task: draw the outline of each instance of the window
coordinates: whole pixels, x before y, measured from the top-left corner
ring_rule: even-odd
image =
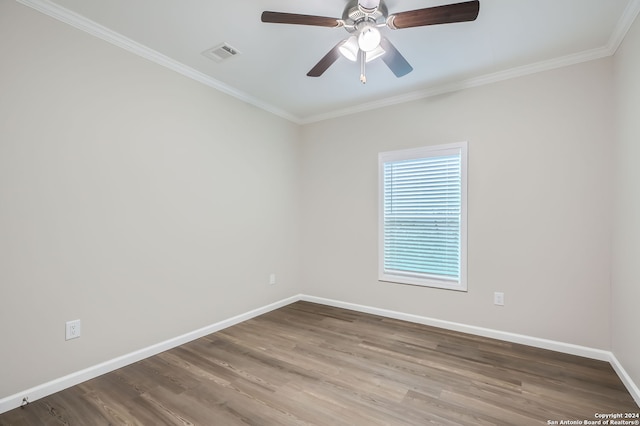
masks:
[[[379,280],[384,281],[466,291],[466,188],[467,142],[380,153],[379,158]]]

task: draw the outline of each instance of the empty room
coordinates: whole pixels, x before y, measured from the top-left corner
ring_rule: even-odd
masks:
[[[222,1],[216,0],[0,0],[0,425],[190,425],[640,425],[640,166],[640,0],[488,0],[455,2],[439,0]]]

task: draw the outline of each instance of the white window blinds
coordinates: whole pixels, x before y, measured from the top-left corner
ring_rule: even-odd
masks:
[[[381,190],[381,279],[416,284],[459,289],[466,289],[463,279],[464,231],[463,187],[464,177],[463,163],[466,145],[457,146],[437,147],[380,154]]]

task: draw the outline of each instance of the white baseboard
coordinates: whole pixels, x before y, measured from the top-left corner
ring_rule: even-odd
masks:
[[[453,322],[394,311],[356,304],[304,295],[302,295],[301,300],[362,312],[405,321],[422,324],[465,333],[521,344],[594,359],[605,361],[610,361],[611,352],[577,345],[512,333]]]
[[[53,380],[4,398],[0,399],[0,414],[21,406],[24,398],[31,402],[83,382],[157,354],[242,322],[300,300],[300,295],[287,298],[199,329],[139,350]]]
[[[634,382],[613,353],[611,353],[609,361],[615,371],[631,395],[638,406],[640,406],[640,389]]]
[[[627,373],[612,352],[550,340],[452,322],[368,306],[307,295],[299,294],[230,318],[185,334],[102,363],[0,399],[0,414],[21,406],[25,397],[31,402],[109,372],[218,331],[300,300],[357,311],[466,333],[532,346],[609,362],[623,382],[636,402],[640,406],[640,390]]]
[[[300,300],[362,312],[395,319],[437,327],[471,334],[555,351],[588,358],[609,362],[637,404],[640,406],[640,390],[624,369],[612,352],[598,349],[518,334],[463,324],[378,308],[346,302],[306,295],[299,295]]]

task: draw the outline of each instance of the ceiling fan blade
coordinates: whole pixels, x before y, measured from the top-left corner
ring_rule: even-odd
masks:
[[[380,45],[386,52],[380,57],[390,69],[398,78],[410,73],[413,69],[412,67],[390,41],[386,38],[382,38],[380,44]]]
[[[307,15],[287,13],[280,12],[264,11],[261,17],[262,22],[273,23],[307,25],[327,27],[338,27],[342,26],[342,21],[338,19],[334,18],[311,15]]]
[[[307,76],[312,77],[319,77],[340,57],[339,46],[345,42],[341,41],[333,48],[307,73]]]
[[[473,21],[477,18],[479,11],[479,0],[458,3],[397,13],[389,16],[387,20],[387,25],[392,29],[399,29],[422,26],[461,22]]]

